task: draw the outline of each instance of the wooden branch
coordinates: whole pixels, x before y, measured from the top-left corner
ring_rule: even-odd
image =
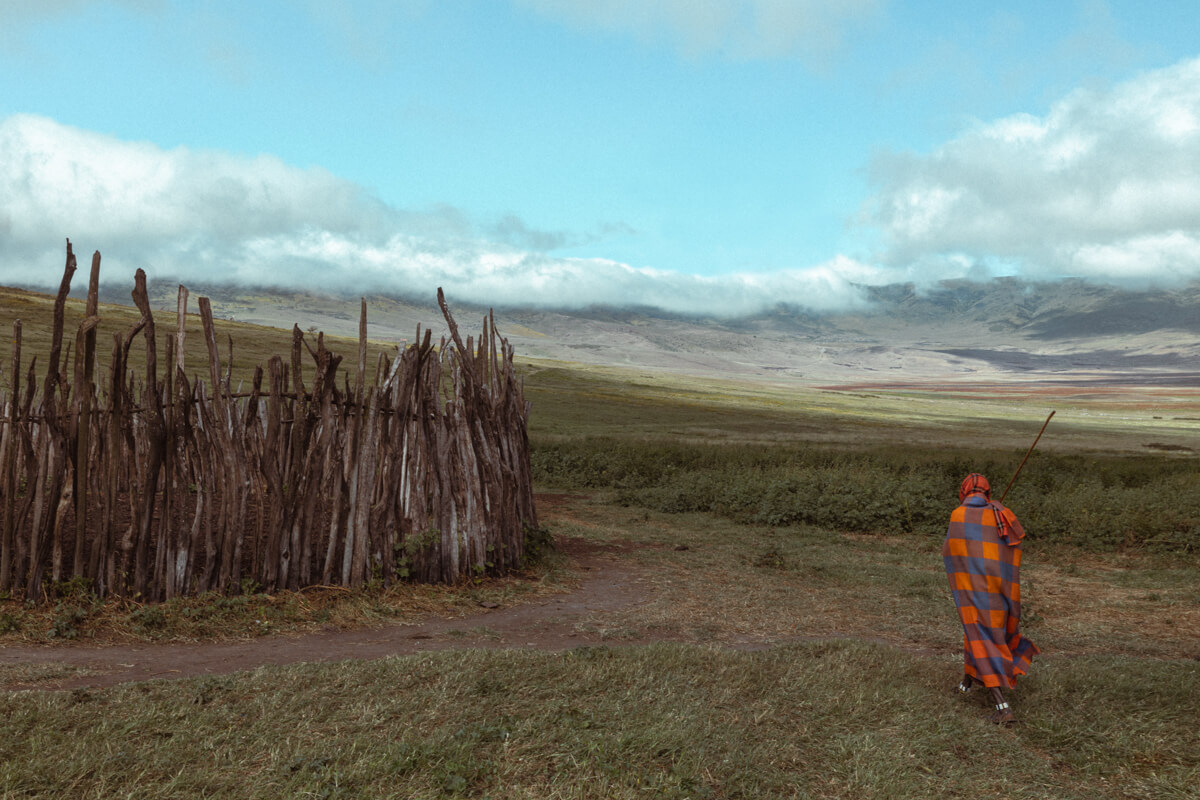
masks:
[[[238,592],[243,573],[267,588],[303,589],[314,582],[361,586],[369,577],[446,581],[517,566],[523,549],[523,526],[535,521],[526,430],[529,409],[512,366],[512,349],[497,331],[493,312],[483,319],[482,333],[464,343],[442,292],[438,299],[452,336],[434,346],[431,329],[418,327],[415,342],[392,357],[380,354],[368,387],[366,298],[360,300],[359,344],[353,380],[318,332],[314,344],[294,325],[290,353],[269,359],[269,388],[259,366],[250,391],[232,391],[232,338],[222,364],[210,301],[201,297],[199,307],[209,364],[208,381],[188,381],[184,359],[188,290],[179,286],[176,325],[166,343],[166,375],[157,375],[156,329],[144,272],[138,270],[132,295],[141,317],[124,335],[114,335],[108,377],[101,388],[94,379],[98,254],[94,254],[88,311],[72,342],[63,342],[61,324],[40,395],[34,358],[23,391],[19,322],[15,326],[10,401],[0,404],[0,495],[5,499],[0,530],[0,587],[38,599],[44,574],[86,576],[100,596],[136,593],[148,601],[207,591]],[[128,370],[130,346],[139,333],[146,337],[146,370],[135,375]],[[75,353],[73,381],[62,374],[63,346]],[[303,376],[305,349],[314,367],[310,386]]]

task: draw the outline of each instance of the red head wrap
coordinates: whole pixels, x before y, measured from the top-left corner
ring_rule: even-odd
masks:
[[[963,481],[960,487],[959,496],[960,502],[972,493],[983,492],[984,496],[990,499],[990,485],[986,477],[978,473],[970,473]]]
[[[987,506],[991,508],[995,514],[996,524],[1000,530],[1000,534],[1011,546],[1019,543],[1025,535],[1025,531],[1011,510],[994,501],[990,501],[990,485],[986,477],[977,473],[972,473],[965,478],[960,486],[959,501],[963,501],[971,494],[982,493],[987,500]]]

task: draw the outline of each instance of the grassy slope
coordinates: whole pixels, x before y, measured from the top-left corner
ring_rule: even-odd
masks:
[[[1189,389],[1124,388],[1097,392],[1094,388],[1015,384],[1004,389],[974,390],[967,386],[941,391],[833,391],[811,386],[708,379],[639,370],[527,361],[526,397],[533,402],[532,434],[544,441],[594,436],[698,442],[831,444],[846,447],[891,443],[907,446],[964,447],[1025,451],[1050,411],[1055,411],[1051,432],[1038,449],[1056,452],[1147,453],[1173,452],[1153,445],[1179,446],[1194,452],[1200,432],[1200,391]]]
[[[13,322],[20,319],[22,326],[22,380],[23,384],[32,358],[36,355],[39,387],[43,379],[52,337],[54,297],[0,286],[0,327],[10,344],[0,355],[0,385],[10,388]],[[241,382],[249,384],[257,365],[264,367],[272,355],[280,355],[290,365],[292,332],[220,319],[220,308],[213,308],[222,377],[229,366],[229,337],[234,340],[232,370],[234,389]],[[106,387],[115,334],[124,337],[137,323],[141,315],[131,306],[101,304],[97,339],[97,383]],[[185,361],[188,374],[208,382],[209,362],[196,296],[189,299],[185,338]],[[72,348],[71,361],[61,367],[69,375],[73,374],[75,333],[83,318],[85,305],[82,300],[68,299],[64,316],[63,355],[68,345]],[[166,338],[175,336],[178,317],[173,307],[170,311],[153,309],[161,380],[165,364]],[[354,369],[357,362],[357,340],[327,337],[326,346],[343,357],[342,369]],[[140,378],[144,376],[146,347],[143,335],[139,334],[130,347],[130,368]],[[373,370],[380,352],[395,353],[391,345],[368,342],[368,370]],[[311,382],[312,359],[305,355],[304,366]],[[306,335],[315,350],[315,338]]]
[[[1029,632],[1048,653],[1013,695],[1023,725],[1006,732],[986,724],[982,696],[961,700],[946,691],[957,677],[955,628],[934,542],[844,536],[822,528],[743,526],[709,515],[666,515],[611,504],[578,500],[546,520],[559,535],[644,543],[635,560],[656,587],[650,604],[591,622],[621,645],[669,635],[678,643],[552,653],[467,651],[372,662],[271,668],[227,677],[151,683],[96,692],[0,695],[0,790],[5,796],[474,797],[1192,797],[1200,779],[1200,745],[1195,728],[1194,699],[1200,687],[1200,572],[1194,560],[1129,554],[1081,558],[1074,550],[1032,552],[1027,564]],[[820,442],[852,449],[878,441],[965,444],[979,433],[962,422],[986,418],[988,442],[1023,448],[1045,414],[1030,401],[832,394],[531,365],[527,380],[535,445],[594,436],[710,442]],[[1146,441],[1185,441],[1196,409],[1166,414],[1080,401],[1078,419],[1060,410],[1050,448],[1138,450]],[[713,648],[729,641],[769,646],[754,653]],[[258,339],[268,353],[285,353],[291,338],[284,332],[276,345]],[[803,643],[797,633],[831,638]]]

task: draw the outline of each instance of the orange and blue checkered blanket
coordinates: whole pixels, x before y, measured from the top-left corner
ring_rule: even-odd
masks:
[[[1019,570],[1021,558],[1020,539],[1025,533],[1011,511],[979,494],[968,496],[952,514],[943,548],[944,563],[952,592],[964,630],[964,673],[977,679],[987,687],[1013,688],[1017,675],[1025,674],[1039,649],[1018,631],[1021,607]]]

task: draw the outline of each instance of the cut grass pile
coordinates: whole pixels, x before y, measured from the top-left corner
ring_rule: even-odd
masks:
[[[1025,682],[1015,701],[1024,723],[1009,732],[988,723],[982,692],[962,700],[947,691],[957,677],[957,666],[869,643],[824,641],[750,653],[668,643],[641,648],[584,648],[559,653],[461,651],[355,663],[265,669],[235,676],[149,683],[100,692],[1,696],[0,785],[6,796],[137,797],[143,798],[214,797],[769,798],[773,797],[906,798],[943,797],[1194,798],[1198,747],[1191,702],[1200,690],[1200,664],[1138,661],[1121,656],[1049,661]]]

